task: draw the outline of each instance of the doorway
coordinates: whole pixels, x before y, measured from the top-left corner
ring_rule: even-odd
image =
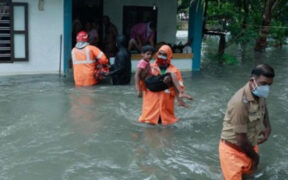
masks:
[[[133,25],[139,23],[154,22],[156,26],[155,28],[157,32],[157,17],[158,9],[152,7],[140,6],[124,6],[123,11],[123,33],[126,37],[130,37],[130,31]],[[155,37],[154,41],[157,42],[157,33],[155,33]]]
[[[84,30],[91,33],[93,35],[92,39],[90,33],[89,36],[89,41],[93,41],[94,42],[89,42],[90,44],[95,45],[101,48],[101,44],[103,37],[102,27],[103,7],[103,0],[73,0],[72,7],[72,46],[73,48],[76,43],[76,36],[79,31]]]

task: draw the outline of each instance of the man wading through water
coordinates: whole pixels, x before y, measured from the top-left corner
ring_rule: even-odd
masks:
[[[266,141],[271,133],[271,129],[268,112],[265,100],[268,96],[270,86],[273,82],[274,72],[273,68],[266,64],[260,64],[253,69],[249,80],[246,85],[236,92],[229,102],[224,119],[220,143],[219,144],[219,155],[221,167],[225,180],[242,180],[242,174],[249,174],[256,169],[259,163],[258,145]],[[264,129],[261,128],[262,124],[264,125]]]

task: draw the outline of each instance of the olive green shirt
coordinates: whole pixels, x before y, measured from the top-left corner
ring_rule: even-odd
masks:
[[[225,115],[223,123],[223,127],[221,135],[221,138],[230,142],[237,145],[236,137],[236,133],[246,133],[249,141],[253,146],[257,145],[257,141],[259,133],[260,133],[266,111],[266,104],[264,98],[257,98],[257,99],[253,96],[249,87],[249,82],[244,87],[237,91],[228,103],[228,106]]]

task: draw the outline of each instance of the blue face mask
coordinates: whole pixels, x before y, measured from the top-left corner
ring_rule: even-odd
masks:
[[[267,98],[269,94],[270,87],[271,86],[267,85],[258,86],[255,80],[254,78],[254,80],[256,87],[253,91],[252,89],[252,92],[255,96],[260,97]]]
[[[167,56],[162,55],[158,55],[158,58],[163,60],[167,60]]]

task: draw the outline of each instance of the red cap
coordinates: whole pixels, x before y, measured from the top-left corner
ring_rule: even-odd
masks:
[[[81,31],[77,34],[76,41],[79,42],[88,42],[88,35],[85,31]]]

